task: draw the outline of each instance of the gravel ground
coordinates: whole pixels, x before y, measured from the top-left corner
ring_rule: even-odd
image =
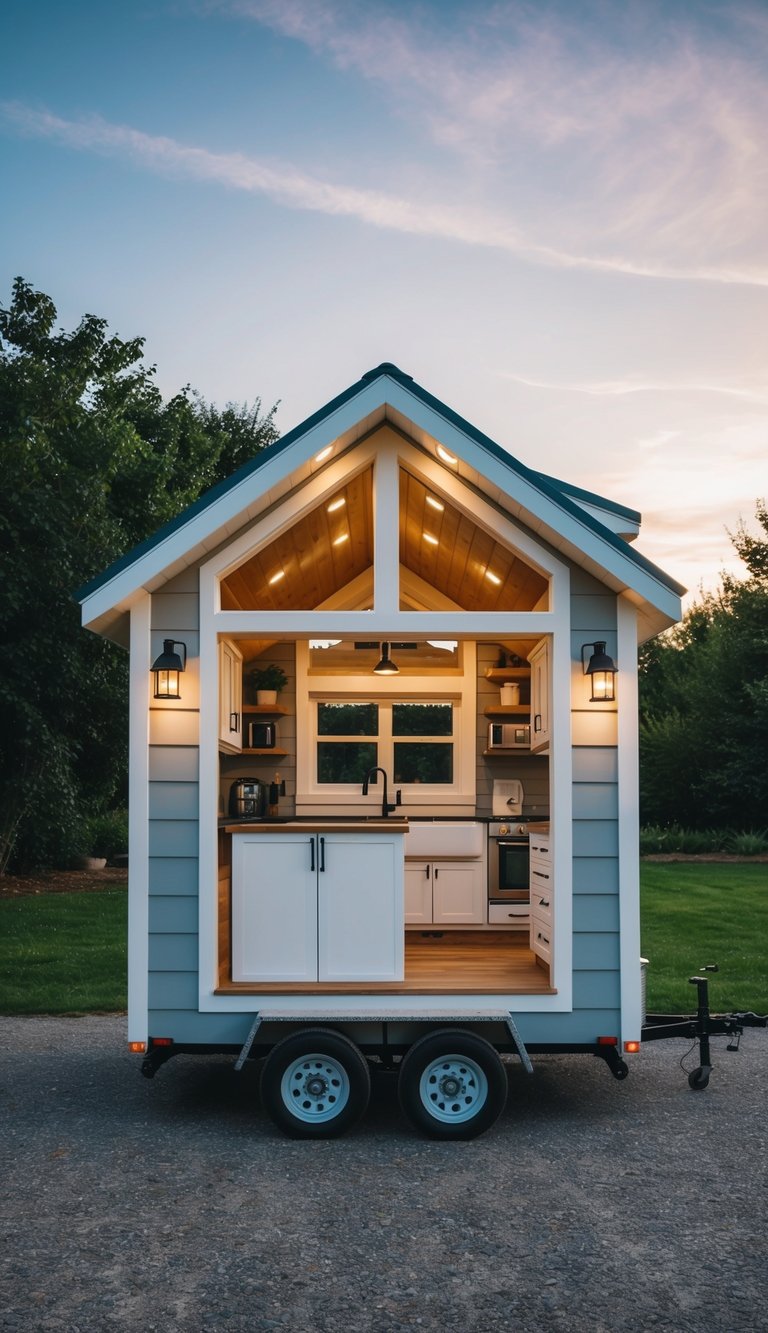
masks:
[[[300,1143],[283,1138],[259,1112],[256,1065],[236,1076],[223,1058],[178,1057],[148,1083],[125,1051],[124,1019],[117,1017],[4,1019],[0,1036],[2,1129],[2,1329],[30,1330],[255,1333],[267,1328],[330,1331],[450,1330],[664,1330],[751,1333],[768,1329],[765,1170],[768,1032],[748,1029],[739,1055],[724,1054],[724,1038],[713,1042],[715,1069],[707,1092],[692,1093],[678,1065],[688,1043],[664,1042],[646,1048],[625,1083],[615,1082],[601,1063],[588,1057],[541,1057],[532,1079],[511,1064],[508,1108],[489,1135],[454,1146],[421,1139],[401,1120],[392,1075],[377,1074],[370,1111],[358,1130],[337,1141]]]

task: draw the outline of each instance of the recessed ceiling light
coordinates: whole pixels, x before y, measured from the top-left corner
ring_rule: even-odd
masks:
[[[444,511],[444,504],[432,496],[428,495],[426,497],[426,503],[436,510],[440,512]]]
[[[333,445],[329,445],[320,451],[315,456],[315,462],[323,462],[333,451]]]
[[[429,544],[434,546],[438,546],[439,542],[437,538],[433,535],[427,532],[423,532],[423,539]]]
[[[502,583],[502,579],[494,573],[489,570],[485,570],[485,577],[495,585],[499,585]]]
[[[273,585],[280,581],[285,575],[285,571],[281,570],[274,574],[268,581],[269,585]]]
[[[455,466],[458,461],[457,457],[452,454],[439,443],[437,446],[437,453],[439,458],[450,465]]]
[[[349,533],[344,533],[333,540],[332,545],[335,546],[339,546],[349,540]]]
[[[327,505],[327,512],[331,513],[335,512],[341,508],[346,504],[346,498],[342,496]]]

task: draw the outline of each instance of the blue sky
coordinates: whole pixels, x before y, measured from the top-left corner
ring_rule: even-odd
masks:
[[[0,13],[1,301],[18,273],[54,298],[62,325],[71,328],[85,311],[103,316],[122,337],[142,335],[165,394],[189,382],[211,401],[281,400],[277,423],[285,432],[375,364],[390,359],[528,464],[644,511],[640,548],[690,588],[715,587],[721,566],[736,567],[727,533],[766,491],[768,236],[768,4],[599,1],[548,3],[363,0],[124,0],[119,4],[6,0]]]

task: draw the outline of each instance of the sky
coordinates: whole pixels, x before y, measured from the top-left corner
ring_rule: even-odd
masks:
[[[466,0],[120,0],[4,0],[0,17],[0,303],[7,304],[17,274],[53,298],[62,328],[72,329],[85,312],[102,316],[121,338],[141,336],[164,395],[190,384],[211,402],[280,402],[275,421],[283,434],[383,360],[393,362],[527,465],[643,511],[638,548],[693,592],[716,588],[722,568],[743,573],[728,536],[768,492],[768,3],[631,0]]]

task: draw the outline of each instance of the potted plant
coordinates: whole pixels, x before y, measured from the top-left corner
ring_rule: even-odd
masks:
[[[255,668],[251,673],[252,686],[256,694],[256,702],[260,705],[272,705],[276,704],[278,693],[283,689],[287,682],[286,674],[280,666],[274,663],[262,668]]]

